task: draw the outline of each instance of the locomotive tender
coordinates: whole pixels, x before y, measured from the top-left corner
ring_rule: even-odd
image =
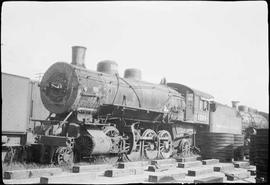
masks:
[[[40,85],[41,98],[45,108],[49,110],[50,114],[46,120],[35,120],[41,122],[43,131],[37,138],[37,144],[42,146],[44,154],[48,149],[51,157],[56,163],[63,163],[70,162],[74,157],[74,153],[77,160],[102,155],[110,157],[124,156],[131,160],[141,159],[168,158],[174,154],[189,154],[191,147],[195,145],[194,140],[197,128],[209,125],[210,100],[214,97],[207,94],[180,84],[173,83],[163,84],[152,84],[141,80],[141,72],[136,69],[126,69],[124,78],[120,77],[117,71],[117,64],[113,61],[103,61],[98,63],[97,71],[89,70],[85,68],[84,61],[86,48],[79,46],[72,46],[72,60],[71,64],[63,62],[58,62],[54,64],[47,70],[42,79]]]

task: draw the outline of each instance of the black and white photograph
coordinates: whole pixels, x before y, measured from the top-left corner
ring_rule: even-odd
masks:
[[[187,184],[210,183],[268,183],[269,117],[269,70],[268,5],[266,1],[6,1],[1,4],[1,95],[2,117],[1,124],[2,146],[2,178],[4,184],[149,184],[164,183]]]

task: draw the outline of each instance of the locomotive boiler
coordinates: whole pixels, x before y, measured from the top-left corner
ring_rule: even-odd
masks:
[[[86,69],[84,62],[86,48],[79,46],[72,46],[72,61],[70,64],[63,62],[56,62],[47,70],[42,79],[40,85],[40,91],[42,102],[50,114],[46,120],[34,120],[41,122],[42,131],[38,135],[36,142],[37,145],[42,148],[41,153],[44,160],[44,153],[48,154],[47,158],[49,158],[58,164],[73,161],[75,156],[76,160],[103,155],[112,158],[117,158],[123,156],[130,160],[134,160],[144,158],[150,159],[159,158],[168,158],[173,155],[181,153],[187,155],[194,144],[194,140],[197,128],[209,124],[209,102],[213,97],[207,94],[180,84],[173,83],[163,84],[154,84],[147,82],[141,80],[141,74],[140,70],[134,69],[127,69],[124,74],[124,78],[119,76],[117,69],[117,63],[113,61],[102,61],[98,63],[96,71]],[[202,104],[201,108],[197,106]]]

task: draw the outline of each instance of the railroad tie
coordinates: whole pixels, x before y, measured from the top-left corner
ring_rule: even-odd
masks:
[[[209,165],[218,164],[219,163],[219,159],[208,159],[206,160],[202,160],[203,165]]]
[[[77,165],[73,166],[72,171],[73,173],[88,172],[104,171],[108,169],[110,169],[114,166],[106,164],[105,164],[100,164],[96,165],[91,165],[79,166]]]
[[[176,158],[176,161],[179,162],[188,162],[197,161],[198,159],[198,157],[197,156],[194,156],[190,157],[184,157]]]
[[[211,177],[206,177],[195,180],[194,181],[195,185],[197,183],[223,183],[223,177],[213,176],[209,176]]]
[[[246,171],[239,172],[239,171],[237,172],[222,172],[227,176],[227,180],[232,181],[238,180],[242,180],[248,182],[252,182],[244,179],[251,177],[250,176],[250,172]]]
[[[213,172],[213,168],[209,167],[199,167],[201,168],[196,168],[188,170],[188,176],[196,176],[208,174]]]
[[[174,159],[163,159],[159,160],[153,160],[151,161],[151,165],[157,165],[155,164],[160,165],[175,164],[176,160]]]
[[[234,163],[234,167],[237,168],[245,168],[249,167],[250,163],[246,161],[235,161]]]
[[[104,174],[104,176],[109,177],[119,177],[133,175],[142,174],[144,170],[141,168],[130,168],[128,169],[118,169],[106,170]]]
[[[77,173],[79,174],[73,173],[64,175],[54,176],[46,176],[40,177],[40,184],[58,183],[72,183],[72,184],[79,181],[80,180],[84,178],[91,179],[96,179],[97,175],[97,173],[93,172],[85,172],[81,173]]]
[[[117,167],[121,169],[126,168],[140,167],[144,167],[148,165],[148,161],[141,161],[137,162],[138,161],[134,162],[121,162],[117,164]]]
[[[214,166],[214,171],[220,172],[234,170],[234,165],[230,163],[220,163],[215,165]]]
[[[256,175],[256,166],[252,166],[254,165],[250,166],[248,166],[250,167],[246,169],[251,173],[252,176]]]
[[[190,162],[179,162],[178,164],[178,168],[184,168],[197,167],[202,166],[202,162],[200,161],[192,161]]]
[[[4,179],[22,179],[33,178],[40,177],[45,175],[50,176],[62,173],[62,169],[60,168],[43,168],[41,169],[34,169],[22,170],[18,170],[8,171],[4,172]]]
[[[157,173],[154,175],[149,175],[148,181],[151,182],[175,182],[177,180],[181,179],[185,177],[185,173],[183,172],[168,172],[164,173],[161,173],[157,174]]]
[[[148,171],[155,172],[160,172],[170,170],[168,169],[172,168],[176,167],[176,164],[166,164],[160,165],[156,164],[154,165],[149,165],[148,167]]]

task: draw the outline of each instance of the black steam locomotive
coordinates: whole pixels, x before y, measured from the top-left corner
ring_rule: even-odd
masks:
[[[86,47],[74,46],[72,49],[72,60],[71,64],[60,62],[55,63],[46,71],[40,84],[41,99],[45,107],[49,110],[50,114],[46,120],[35,120],[41,122],[41,129],[32,148],[38,148],[36,152],[41,154],[39,160],[53,162],[60,164],[103,156],[113,159],[118,159],[122,157],[132,160],[163,158],[168,158],[174,155],[188,155],[196,150],[195,136],[197,132],[209,130],[210,114],[210,109],[214,109],[214,106],[210,106],[210,102],[214,98],[208,94],[177,83],[167,83],[164,81],[159,84],[148,83],[141,80],[141,72],[136,69],[127,69],[124,74],[124,77],[120,77],[117,70],[117,64],[113,61],[103,61],[98,63],[96,72],[85,68],[84,62]]]

